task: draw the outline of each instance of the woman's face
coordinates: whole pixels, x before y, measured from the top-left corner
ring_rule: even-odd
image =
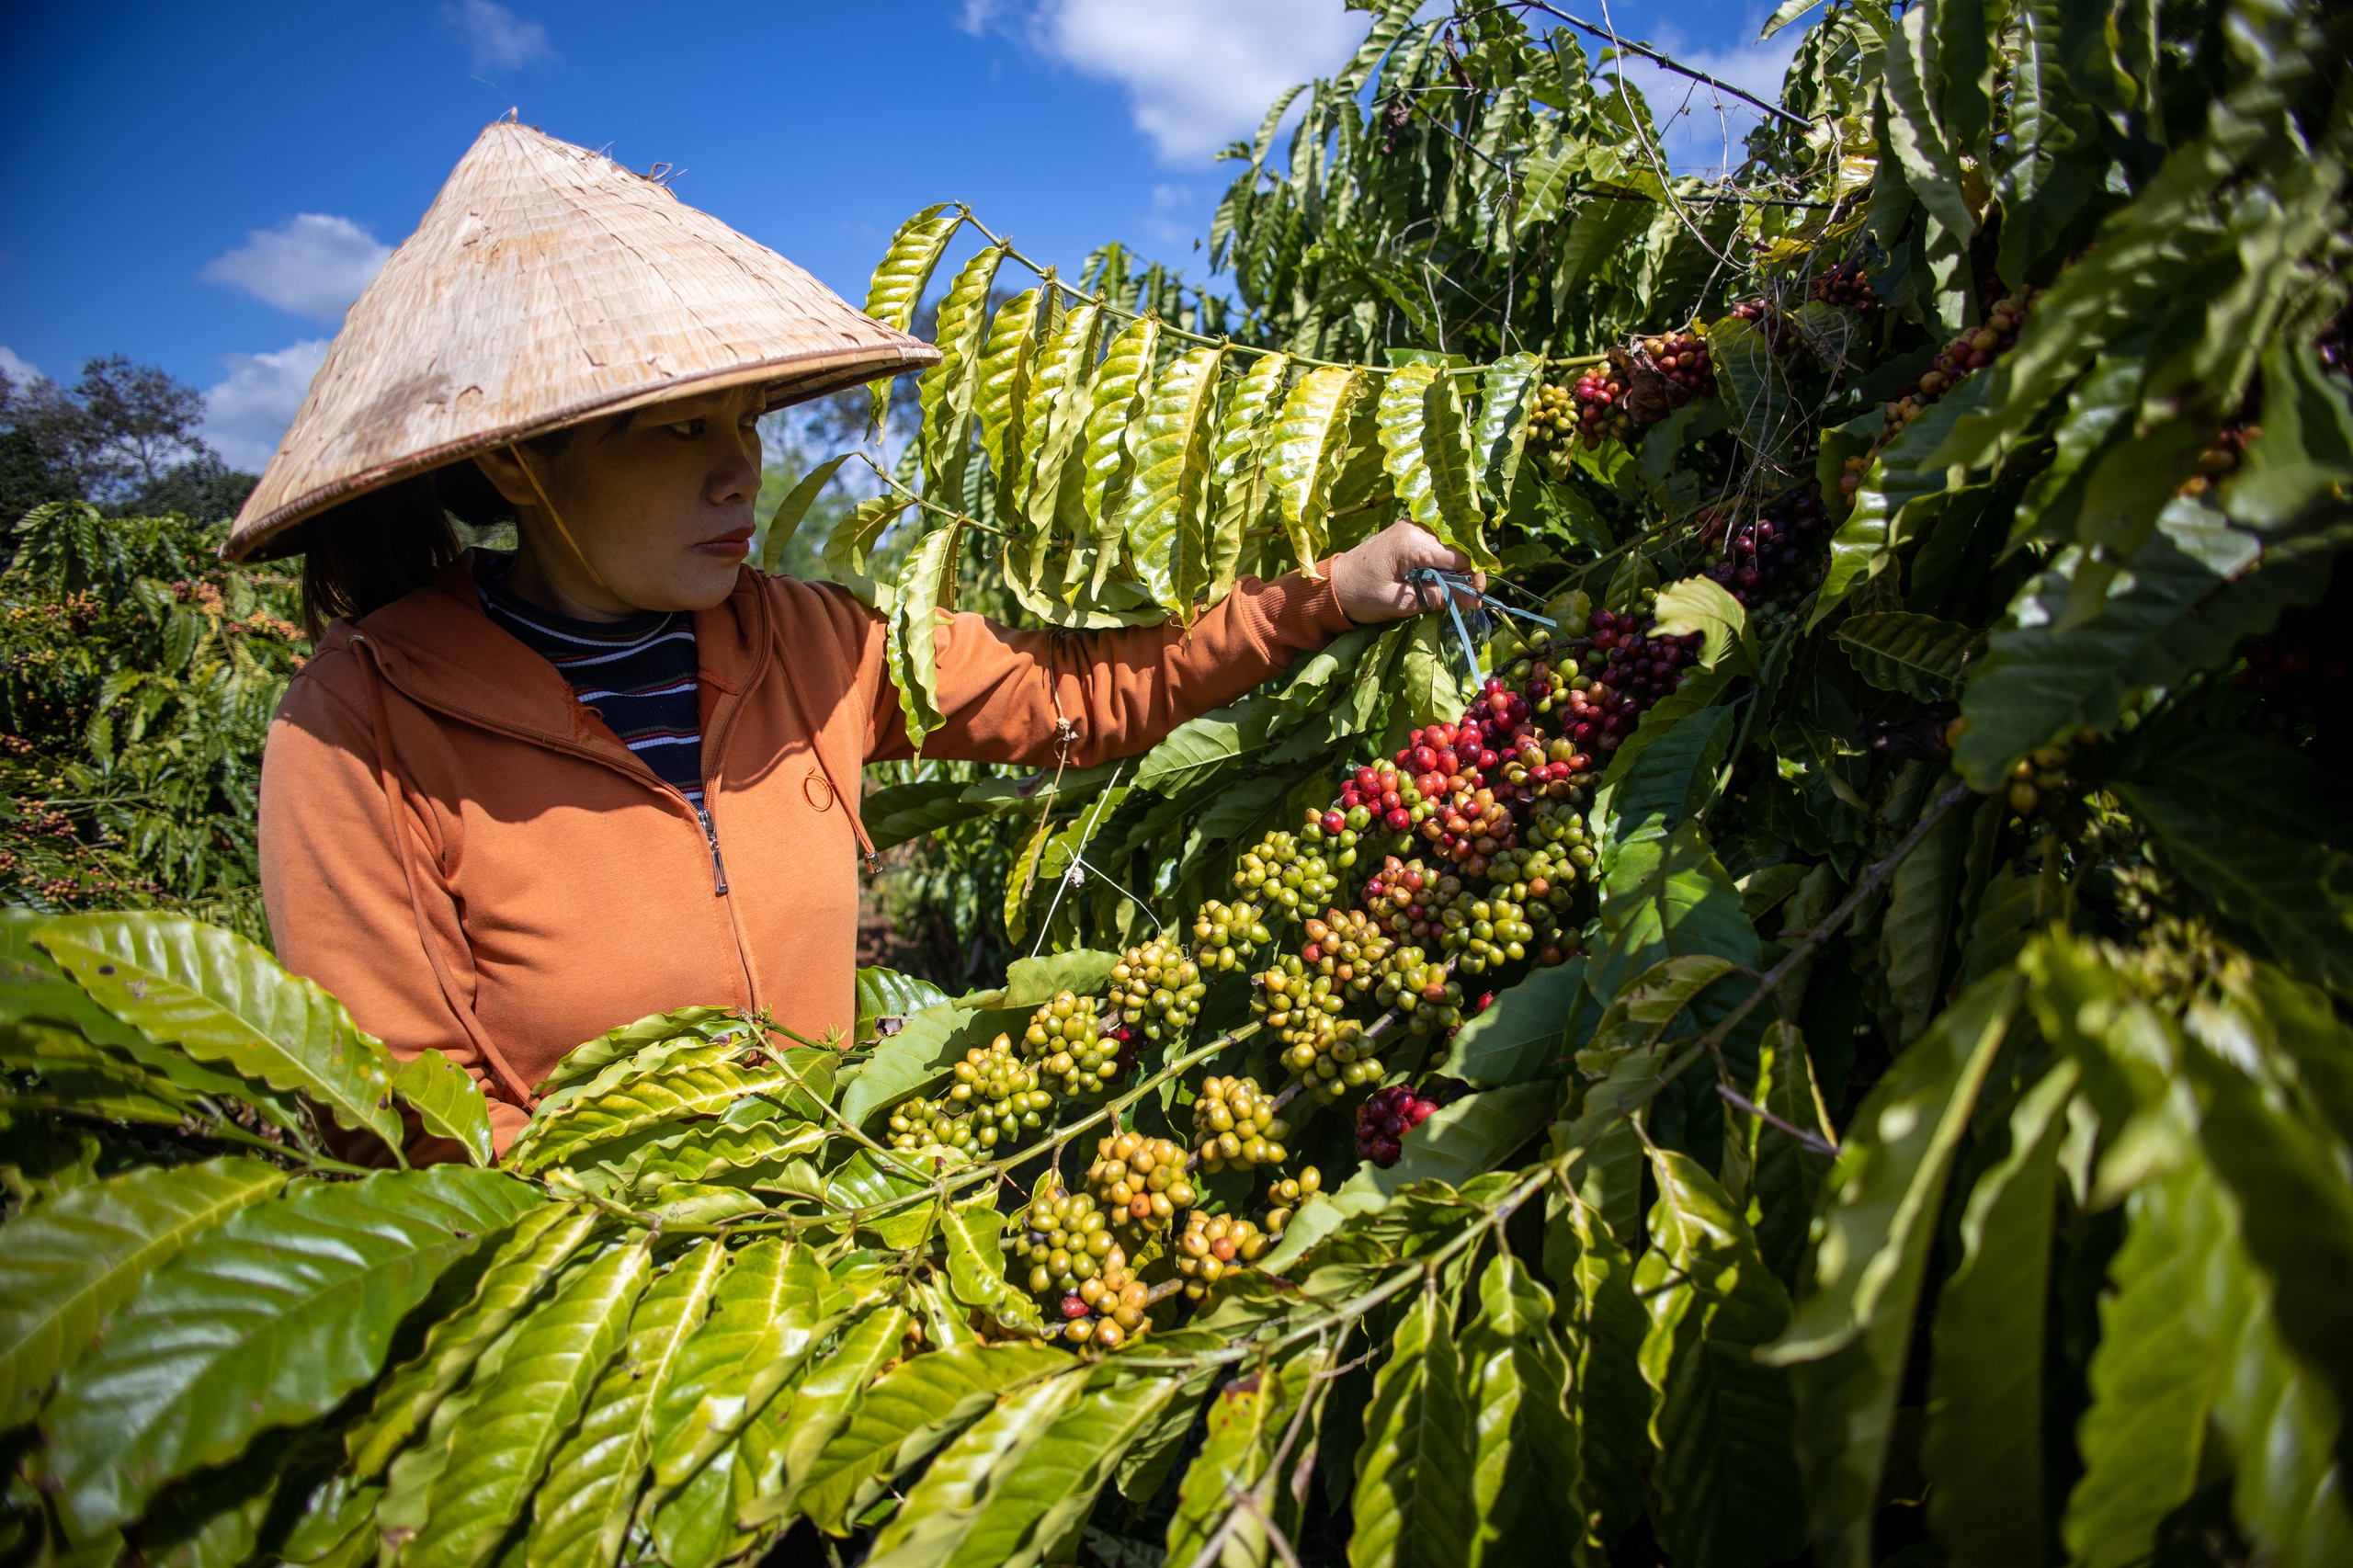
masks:
[[[752,540],[762,464],[756,424],[765,404],[765,389],[751,386],[689,397],[585,426],[552,461],[527,449],[503,449],[475,460],[501,492],[517,506],[519,546],[509,585],[528,599],[582,619],[616,619],[645,611],[701,610],[720,605],[733,589]],[[561,529],[546,514],[534,477],[561,520]]]

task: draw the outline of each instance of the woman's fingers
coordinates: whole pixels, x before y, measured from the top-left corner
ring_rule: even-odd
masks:
[[[1391,620],[1441,608],[1442,601],[1433,584],[1415,582],[1415,574],[1429,570],[1457,574],[1470,571],[1470,559],[1415,523],[1401,520],[1330,562],[1334,588],[1350,619],[1363,625]],[[1458,603],[1467,606],[1478,602],[1476,591],[1458,586],[1451,589]],[[1483,590],[1483,574],[1474,574],[1472,581]]]

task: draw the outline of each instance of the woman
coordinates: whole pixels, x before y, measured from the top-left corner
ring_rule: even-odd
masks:
[[[329,989],[400,1056],[442,1050],[482,1085],[501,1151],[527,1121],[535,1085],[573,1045],[649,1013],[701,1002],[760,1008],[811,1039],[851,1026],[861,764],[910,754],[876,616],[840,588],[766,576],[745,566],[762,466],[756,422],[773,407],[921,364],[936,351],[858,314],[784,261],[598,156],[506,123],[485,131],[414,236],[357,304],[226,550],[239,559],[300,548],[317,648],[274,721],[261,782],[263,887],[280,959]],[[1348,627],[1412,614],[1411,568],[1465,564],[1425,532],[1403,524],[1302,575],[1241,584],[1186,631],[1172,626],[1089,634],[1010,631],[970,614],[942,617],[938,633],[940,729],[925,744],[929,757],[1079,767],[1142,751],[1188,718],[1228,702]],[[512,556],[457,550],[447,514],[476,524],[511,516],[520,541]]]

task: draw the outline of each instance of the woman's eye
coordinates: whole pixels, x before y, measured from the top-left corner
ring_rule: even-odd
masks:
[[[682,439],[694,439],[702,436],[708,422],[700,417],[668,425],[666,428]]]

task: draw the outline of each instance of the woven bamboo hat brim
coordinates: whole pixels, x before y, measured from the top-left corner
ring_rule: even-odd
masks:
[[[596,416],[732,386],[767,383],[771,409],[936,362],[936,348],[864,315],[795,265],[606,157],[513,122],[489,126],[453,172],[422,222],[351,308],[301,405],[222,551],[231,560],[262,558],[299,543],[285,531],[350,497],[472,454]]]

